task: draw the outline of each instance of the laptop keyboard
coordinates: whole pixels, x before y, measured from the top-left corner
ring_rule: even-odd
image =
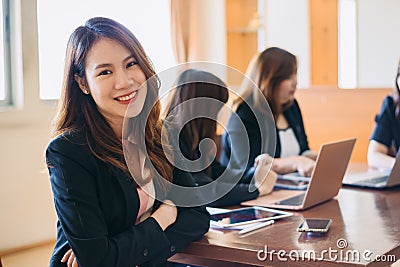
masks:
[[[303,194],[297,195],[293,197],[277,202],[276,204],[281,205],[298,206],[302,205],[304,200],[305,194],[304,192]]]
[[[379,184],[379,183],[386,182],[388,178],[387,176],[382,176],[384,177],[370,178],[372,179],[363,180],[362,183],[366,183]]]

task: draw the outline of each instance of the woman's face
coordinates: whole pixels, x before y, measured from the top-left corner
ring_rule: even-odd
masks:
[[[284,104],[294,99],[294,95],[296,90],[297,84],[297,73],[295,73],[290,76],[290,78],[283,80],[279,85],[277,89],[278,89],[278,94],[277,99],[279,102],[279,104]]]
[[[135,117],[139,115],[143,107],[146,98],[147,90],[146,86],[139,87],[146,81],[145,74],[139,66],[136,60],[127,48],[115,41],[106,38],[102,38],[95,43],[87,55],[85,63],[85,71],[88,90],[93,98],[99,111],[111,125],[122,125],[128,105],[130,104],[127,116],[131,117]],[[84,84],[82,78],[76,78],[79,84],[81,89],[85,90]]]

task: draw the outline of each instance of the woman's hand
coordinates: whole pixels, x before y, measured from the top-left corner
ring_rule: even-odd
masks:
[[[266,195],[272,192],[273,189],[278,176],[277,175],[274,171],[270,170],[269,171],[268,173],[261,183],[258,188],[260,197],[261,196],[264,195]]]
[[[273,158],[267,154],[260,154],[255,160],[255,174],[254,172],[255,179],[255,183],[258,188],[260,196],[265,195],[271,192],[277,179],[277,174],[271,170]]]
[[[72,249],[69,249],[64,255],[62,259],[61,258],[61,262],[67,262],[67,266],[70,267],[79,267],[76,257],[73,252]]]
[[[272,163],[273,159],[273,157],[269,156],[271,155],[264,153],[266,154],[261,154],[255,158],[254,162],[254,166],[256,169],[258,165],[262,164],[266,165],[270,165]]]
[[[313,170],[315,165],[315,161],[307,157],[303,156],[290,156],[292,157],[282,158],[275,158],[273,162],[272,168],[276,173],[281,174],[285,174],[298,171],[302,176],[311,176],[311,174]]]
[[[395,157],[393,157],[389,155],[391,151],[390,150],[387,146],[374,140],[371,140],[369,144],[367,157],[368,163],[369,166],[377,168],[389,169],[393,168],[393,167],[395,163]]]
[[[177,209],[175,205],[172,201],[168,200],[167,200],[150,216],[152,217],[156,220],[162,229],[164,230],[175,222],[177,217]]]
[[[302,156],[308,157],[309,158],[315,161],[316,161],[317,157],[318,157],[318,153],[312,150],[308,150],[304,151],[301,155]]]
[[[299,156],[295,163],[296,167],[296,170],[301,174],[299,175],[310,177],[314,168],[315,164],[315,161],[307,157],[303,156]]]
[[[273,158],[270,155],[266,154],[261,154],[255,158],[254,164],[255,170],[254,174],[255,182],[256,187],[258,187],[266,180],[267,176],[271,169],[272,165]]]

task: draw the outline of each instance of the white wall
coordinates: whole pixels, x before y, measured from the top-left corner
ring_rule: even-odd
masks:
[[[22,84],[24,98],[21,102],[25,103],[23,110],[15,108],[0,111],[0,166],[1,170],[0,183],[0,251],[6,250],[43,241],[54,239],[56,235],[56,220],[48,176],[44,160],[44,151],[49,138],[49,128],[55,109],[39,102],[39,86],[37,44],[36,13],[31,11],[36,9],[36,0],[21,0],[22,14],[22,49],[23,65],[19,70],[19,74],[23,73]],[[12,1],[18,4],[19,1]]]
[[[0,193],[0,208],[1,212],[0,227],[0,252],[8,249],[48,240],[54,239],[56,232],[55,224],[56,219],[52,201],[50,186],[46,167],[44,163],[44,150],[48,140],[49,116],[44,114],[43,121],[33,121],[32,123],[8,125],[7,127],[1,125],[0,138],[0,144],[1,148],[0,157],[1,166]]]
[[[305,88],[309,86],[310,80],[310,63],[309,38],[308,0],[265,0],[265,13],[264,23],[266,26],[266,47],[275,46],[285,49],[297,56],[298,62],[298,88]]]
[[[392,88],[394,85],[395,76],[397,72],[397,67],[400,57],[400,21],[399,17],[400,7],[400,0],[363,0],[357,1],[358,7],[358,83],[360,87],[387,87]]]

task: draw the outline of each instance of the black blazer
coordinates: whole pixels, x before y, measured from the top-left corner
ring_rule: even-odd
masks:
[[[211,164],[211,172],[209,175],[206,171],[192,172],[193,177],[197,185],[202,186],[214,182],[209,190],[203,194],[203,198],[208,199],[214,199],[218,194],[222,197],[207,204],[207,206],[216,207],[231,206],[238,205],[242,202],[257,198],[259,194],[258,188],[250,193],[249,188],[249,184],[254,173],[254,168],[245,172],[241,181],[238,179],[235,180],[234,174],[230,172],[230,170],[223,166],[215,159]],[[183,155],[188,158],[189,145],[180,137],[180,147]],[[226,176],[231,182],[227,181],[227,182],[221,180],[222,175]],[[220,192],[229,192],[224,195]],[[235,183],[232,181],[239,181],[240,181]],[[217,180],[217,182],[213,181]]]
[[[49,266],[67,266],[59,261],[68,249],[72,248],[77,258],[80,267],[93,266],[155,266],[166,264],[166,259],[186,246],[192,241],[199,239],[209,230],[209,215],[205,207],[185,208],[178,208],[178,216],[175,223],[163,231],[155,220],[151,217],[136,225],[135,224],[140,204],[136,187],[132,179],[119,170],[99,160],[90,151],[82,133],[75,133],[58,137],[49,144],[46,153],[46,157],[58,220],[57,225],[57,240]],[[182,185],[194,186],[194,182],[190,174],[174,169],[174,183]],[[156,200],[154,210],[161,204]]]
[[[398,117],[396,117],[396,107],[392,96],[386,96],[382,103],[380,112],[375,118],[376,123],[372,134],[371,139],[383,144],[388,147],[391,153],[392,152],[395,156],[400,146],[400,121]]]
[[[278,130],[275,125],[274,129],[270,130],[275,131],[276,141],[276,146],[271,148],[272,138],[268,139],[264,145],[262,145],[261,132],[262,130],[264,134],[263,136],[272,136],[268,134],[268,124],[264,121],[260,121],[260,126],[257,120],[255,114],[252,110],[249,105],[244,102],[238,108],[236,112],[237,116],[231,116],[228,122],[226,130],[222,137],[222,148],[220,160],[223,165],[234,164],[249,169],[253,166],[255,158],[262,153],[268,153],[271,155],[270,151],[274,151],[274,157],[279,159],[281,152],[281,145]],[[293,130],[300,147],[300,154],[310,149],[305,131],[301,112],[298,104],[295,99],[294,102],[283,114],[287,120],[289,125]],[[244,139],[245,135],[247,135],[250,145],[248,160],[246,160],[246,154],[243,150],[243,146],[240,141]],[[247,132],[239,131],[238,126],[242,122]],[[257,118],[262,118],[266,115],[257,114]],[[233,145],[231,144],[232,140],[238,140]],[[234,162],[233,164],[229,160],[231,156]],[[246,101],[251,105],[252,101]]]

